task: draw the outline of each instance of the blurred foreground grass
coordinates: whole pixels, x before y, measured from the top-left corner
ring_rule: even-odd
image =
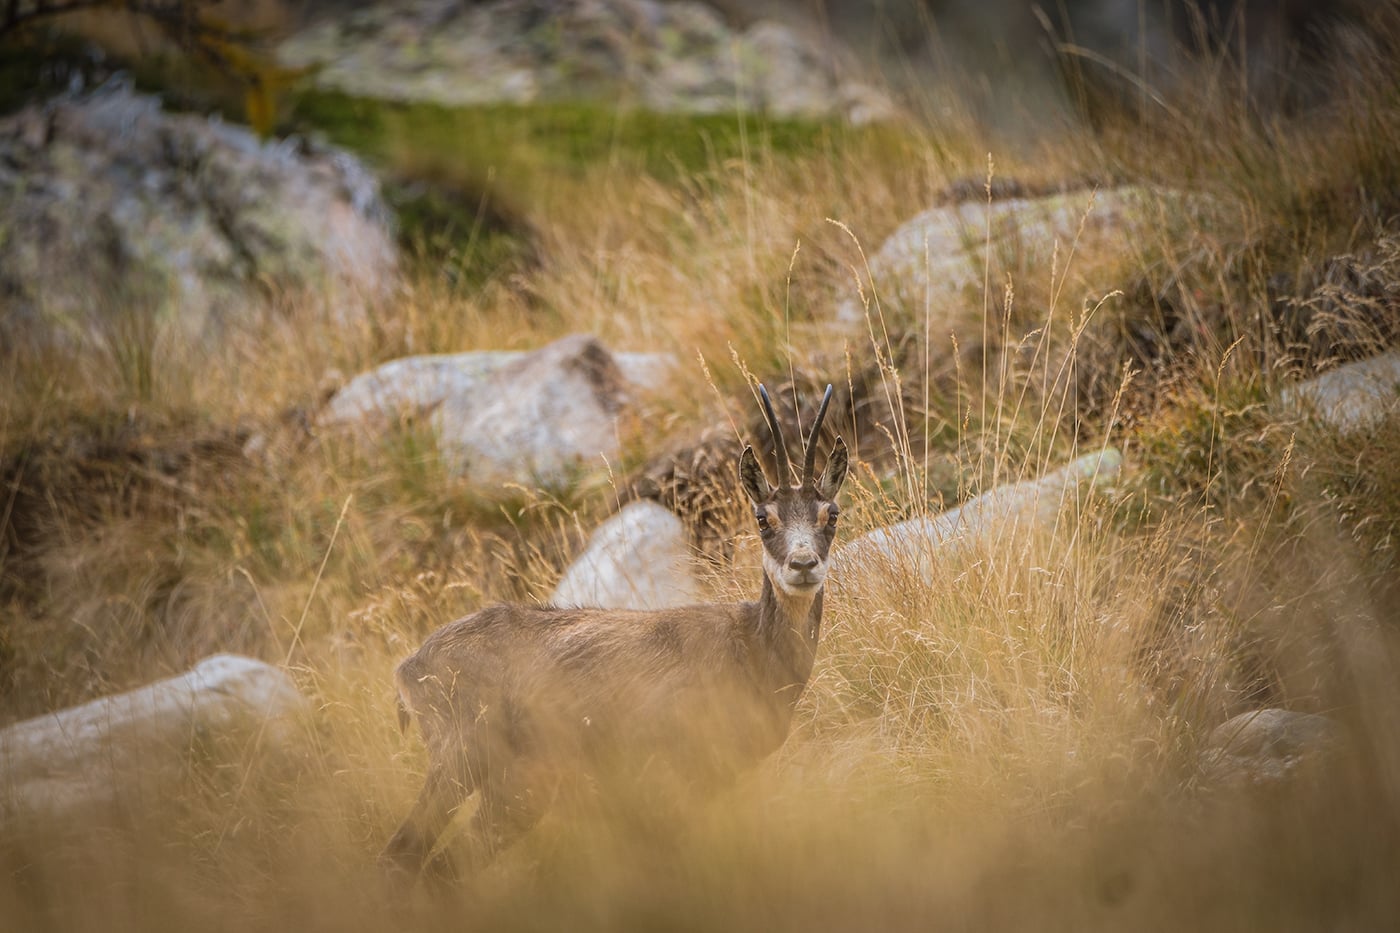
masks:
[[[165,339],[157,326],[27,355],[0,349],[0,716],[9,721],[152,680],[222,649],[287,663],[314,706],[291,759],[249,748],[192,762],[183,792],[72,826],[18,819],[0,840],[0,926],[13,930],[314,929],[1387,929],[1400,917],[1400,616],[1395,536],[1400,516],[1400,425],[1394,417],[1344,437],[1270,402],[1289,378],[1393,346],[1399,121],[1391,32],[1340,76],[1349,90],[1331,110],[1266,120],[1236,106],[1228,70],[1199,77],[1200,98],[1097,132],[1047,123],[1033,142],[989,160],[979,126],[937,117],[870,131],[724,117],[659,117],[572,106],[455,111],[304,93],[288,119],[366,153],[397,191],[407,238],[422,249],[399,294],[361,322],[334,321],[310,296],[277,296],[266,314],[196,347]],[[559,812],[466,890],[398,899],[383,887],[372,860],[415,794],[423,751],[396,728],[389,671],[433,627],[493,601],[543,599],[588,532],[624,496],[633,471],[715,427],[741,435],[753,422],[748,378],[862,387],[861,445],[841,533],[843,540],[1114,444],[1131,465],[1117,489],[1071,505],[1053,532],[1006,531],[980,546],[938,557],[935,577],[874,573],[833,588],[816,669],[787,747],[728,794],[673,815]],[[445,471],[422,425],[359,446],[304,430],[328,382],[403,353],[534,347],[571,331],[594,331],[614,348],[675,352],[683,375],[651,400],[612,477],[553,496],[528,489],[488,498]],[[1073,251],[949,309],[867,293],[869,321],[838,337],[828,318],[882,238],[918,209],[1008,175],[1032,191],[1080,178],[1150,183],[1208,195],[1216,223],[1185,211],[1140,250],[1105,256]],[[1344,726],[1346,749],[1290,784],[1237,793],[1204,788],[1196,757],[1205,733],[1234,712],[1268,705],[1330,713]],[[755,592],[759,562],[736,509],[706,582],[723,599]],[[694,478],[730,496],[728,473]],[[252,434],[266,439],[259,457],[242,452]]]

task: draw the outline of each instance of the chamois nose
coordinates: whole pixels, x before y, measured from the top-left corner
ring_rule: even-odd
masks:
[[[808,552],[800,552],[791,556],[788,562],[789,569],[800,572],[806,572],[811,570],[816,567],[819,561],[815,554]]]

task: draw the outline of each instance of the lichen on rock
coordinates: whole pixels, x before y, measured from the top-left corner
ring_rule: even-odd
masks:
[[[353,319],[392,286],[398,263],[391,218],[374,176],[349,153],[296,138],[262,141],[249,130],[212,117],[166,112],[158,100],[115,80],[89,94],[62,96],[0,120],[0,213],[7,227],[0,239],[0,288],[9,298],[9,312],[0,324],[8,335],[45,341],[78,338],[103,331],[113,315],[131,312],[147,315],[186,337],[203,337],[261,307],[282,292],[314,294],[342,320]]]

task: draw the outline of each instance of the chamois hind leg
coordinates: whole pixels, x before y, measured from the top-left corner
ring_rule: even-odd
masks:
[[[472,876],[483,869],[534,825],[543,813],[540,799],[522,784],[510,781],[499,774],[477,784],[478,805],[465,834],[465,867]],[[424,875],[438,882],[449,882],[461,877],[450,847],[435,855],[424,871]]]
[[[435,844],[449,823],[456,808],[472,790],[459,770],[434,761],[430,766],[424,785],[412,809],[381,853],[378,861],[388,872],[405,875],[410,882],[418,876]]]

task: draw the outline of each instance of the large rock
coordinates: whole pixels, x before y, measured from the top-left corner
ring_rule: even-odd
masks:
[[[1136,186],[1093,192],[1085,190],[1036,198],[1017,197],[994,201],[970,200],[926,210],[903,224],[886,239],[869,261],[869,280],[863,283],[866,294],[877,293],[884,300],[893,297],[949,314],[982,309],[986,283],[999,294],[1007,271],[1042,268],[1048,276],[1059,252],[1057,273],[1062,275],[1072,247],[1088,255],[1122,255],[1153,239],[1146,234],[1161,228],[1174,213],[1204,208],[1176,194]],[[837,318],[848,323],[863,319],[865,309],[854,296],[838,305]]]
[[[619,418],[628,399],[625,378],[612,355],[595,339],[572,335],[502,367],[485,380],[479,395],[449,395],[435,411],[432,420],[447,467],[485,486],[522,481],[548,488],[563,488],[581,469],[602,467],[604,458],[615,460],[619,451]]]
[[[951,549],[995,543],[1003,535],[1034,527],[1053,527],[1066,503],[1074,500],[1082,490],[1111,484],[1121,472],[1122,458],[1118,450],[1112,448],[1081,457],[1039,479],[1001,486],[937,516],[916,518],[869,532],[836,551],[831,572],[837,582],[851,578],[885,579],[911,574],[929,584],[936,582],[938,556]]]
[[[398,358],[353,378],[332,396],[318,416],[318,424],[324,427],[351,425],[367,422],[381,424],[426,415],[452,397],[467,399],[479,391],[485,381],[507,365],[520,362],[535,351],[470,351],[451,354],[430,354]],[[629,385],[648,390],[662,387],[677,363],[673,355],[658,353],[619,352],[610,354]]]
[[[217,753],[220,737],[256,738],[262,748],[292,745],[298,732],[287,718],[303,711],[305,702],[285,672],[250,658],[216,654],[188,672],[135,690],[15,724],[0,732],[0,811],[46,816],[59,816],[133,801],[138,795],[168,793],[187,771],[192,759]],[[239,749],[251,749],[249,742],[238,742]]]
[[[551,604],[563,607],[591,607],[632,609],[657,609],[688,605],[702,601],[702,590],[692,568],[688,534],[680,519],[663,506],[647,499],[629,504],[594,531],[585,550],[564,573],[551,598]]]
[[[1400,352],[1392,351],[1369,359],[1345,364],[1314,378],[1287,388],[1280,395],[1280,404],[1286,408],[1300,410],[1339,432],[1347,433],[1369,427],[1400,410]]]
[[[1237,787],[1276,784],[1295,776],[1302,767],[1335,751],[1342,743],[1341,728],[1332,720],[1323,716],[1268,707],[1240,714],[1213,729],[1201,759],[1203,775],[1211,785]]]
[[[833,51],[801,37],[790,28],[771,21],[757,21],[742,32],[733,32],[712,7],[699,3],[650,0],[486,0],[419,0],[405,3],[376,3],[323,21],[287,40],[277,52],[283,64],[297,67],[314,66],[319,84],[361,96],[430,101],[453,105],[552,100],[615,100],[665,111],[724,112],[738,108],[788,116],[843,116],[856,122],[887,118],[894,111],[889,99],[864,83],[847,79],[835,65]]]
[[[407,358],[390,362],[351,381],[331,399],[316,421],[321,428],[345,428],[374,438],[406,417],[426,417],[447,468],[486,489],[516,484],[555,488],[566,486],[581,470],[600,469],[619,455],[620,422],[637,388],[656,388],[675,363],[671,357],[659,354],[612,354],[595,338],[575,334],[534,352],[483,352]]]
[[[318,425],[322,427],[372,425],[376,431],[385,424],[426,415],[452,396],[471,397],[488,377],[509,363],[520,359],[526,354],[512,351],[475,351],[462,353],[421,355],[396,359],[355,377],[331,397],[317,418]]]
[[[153,312],[161,326],[173,324],[186,335],[199,335],[284,293],[314,293],[339,314],[349,317],[391,286],[397,261],[390,220],[375,178],[348,153],[298,140],[261,141],[248,130],[206,117],[165,113],[156,98],[137,94],[121,83],[110,83],[90,95],[61,97],[0,120],[0,292],[6,295],[7,312],[0,316],[0,335],[20,327],[44,340],[109,332],[114,315]]]

